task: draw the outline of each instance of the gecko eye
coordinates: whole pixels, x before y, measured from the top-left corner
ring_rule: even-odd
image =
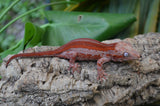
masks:
[[[128,57],[129,55],[129,53],[125,52],[123,53],[124,57]]]

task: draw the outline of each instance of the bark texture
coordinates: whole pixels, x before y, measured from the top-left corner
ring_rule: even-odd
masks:
[[[73,74],[68,70],[69,64],[68,60],[62,59],[55,57],[28,58],[14,59],[9,65],[7,69],[5,67],[6,62],[11,55],[5,58],[0,68],[0,74],[2,78],[0,82],[0,105],[19,106],[19,105],[34,106],[66,106],[70,105],[79,106],[101,106],[105,105],[109,106],[124,105],[138,105],[152,103],[160,100],[160,34],[156,33],[149,33],[144,35],[139,35],[132,39],[130,38],[124,40],[130,42],[137,51],[141,54],[141,58],[139,60],[126,62],[111,62],[104,64],[105,71],[108,75],[105,80],[101,82],[97,80],[97,75],[96,62],[91,61],[87,61],[77,62],[81,65],[80,69],[80,73],[76,72]],[[34,48],[28,49],[24,52],[37,52],[55,49],[57,47],[36,47]]]

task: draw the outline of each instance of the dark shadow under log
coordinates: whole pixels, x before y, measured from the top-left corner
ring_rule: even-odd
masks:
[[[130,38],[124,40],[130,42],[133,46],[141,55],[141,59],[135,61],[123,62],[111,62],[104,64],[105,71],[108,75],[105,80],[101,82],[97,81],[97,75],[96,62],[86,61],[78,62],[81,66],[80,73],[76,72],[72,75],[70,71],[67,71],[69,64],[68,60],[62,59],[55,57],[27,58],[14,59],[9,65],[7,69],[5,67],[6,61],[10,56],[6,57],[0,68],[0,74],[2,78],[0,82],[0,105],[7,105],[11,106],[16,105],[30,105],[28,106],[45,105],[64,106],[68,105],[81,106],[81,105],[86,106],[119,105],[139,105],[152,103],[160,100],[160,34],[156,33],[149,33],[144,35],[139,35],[132,39]],[[55,49],[55,47],[36,47],[34,48],[28,49],[24,52],[36,52],[50,50]]]

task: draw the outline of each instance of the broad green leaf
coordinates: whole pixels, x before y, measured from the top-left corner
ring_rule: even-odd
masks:
[[[136,35],[138,33],[139,19],[138,21],[139,16],[138,18],[139,12],[139,0],[112,0],[109,2],[108,11],[110,13],[123,13],[121,14],[128,13],[134,13],[136,17],[137,21],[129,27],[124,30],[118,34],[119,35],[115,37],[117,38],[119,38],[123,39],[128,37],[132,37]],[[106,10],[105,12],[107,12]]]
[[[112,38],[118,33],[129,26],[130,25],[136,20],[135,16],[131,14],[115,14],[103,13],[99,13],[79,12],[67,12],[53,11],[49,11],[45,13],[47,18],[52,24],[48,24],[43,26],[44,29],[45,27],[45,36],[43,37],[42,44],[45,45],[62,45],[74,39],[79,38],[90,38],[99,40],[103,40],[107,39]]]
[[[44,33],[44,30],[41,28],[31,23],[26,23],[25,26],[25,33],[24,38],[23,47],[26,48],[32,47],[37,45],[42,42],[41,41],[41,40]]]

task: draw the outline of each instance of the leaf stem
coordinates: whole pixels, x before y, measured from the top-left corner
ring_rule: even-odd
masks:
[[[51,3],[44,5],[38,7],[27,12],[23,14],[22,14],[14,19],[12,20],[1,29],[0,30],[0,34],[2,32],[9,26],[19,19],[27,15],[40,9],[50,5],[56,5],[70,3],[71,4],[75,4],[78,2],[68,1],[63,1],[61,2],[57,2]]]
[[[0,21],[10,9],[20,1],[21,0],[17,0],[13,2],[10,6],[6,8],[2,14],[0,16]]]

